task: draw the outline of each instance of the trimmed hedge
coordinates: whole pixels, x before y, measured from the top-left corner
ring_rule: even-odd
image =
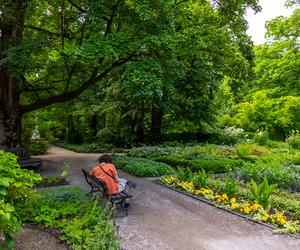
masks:
[[[71,150],[75,152],[82,153],[107,153],[116,152],[120,153],[125,151],[125,149],[120,148],[116,148],[112,145],[108,144],[99,144],[95,143],[87,144],[74,144],[63,142],[58,142],[54,144],[58,145],[57,146],[65,148]]]
[[[234,160],[226,158],[222,158],[211,160],[212,159],[192,160],[188,160],[171,156],[159,156],[161,157],[156,157],[152,159],[156,161],[165,163],[173,167],[190,167],[192,171],[197,171],[201,169],[203,169],[207,172],[212,173],[210,174],[223,173],[229,172],[244,165],[242,160]]]
[[[146,159],[133,157],[122,157],[124,156],[116,157],[117,156],[113,157],[113,162],[116,166],[116,167],[134,175],[144,177],[157,177],[165,175],[173,174],[175,172],[173,168],[172,168],[166,164]]]

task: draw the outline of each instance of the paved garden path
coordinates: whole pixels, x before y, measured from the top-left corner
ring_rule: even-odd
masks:
[[[133,195],[128,217],[123,217],[117,218],[118,233],[122,245],[122,249],[134,250],[139,249],[153,250],[157,249],[162,250],[172,249],[185,250],[218,250],[234,249],[241,250],[257,250],[261,249],[296,250],[300,249],[300,240],[289,236],[279,235],[274,234],[271,229],[265,227],[255,223],[248,221],[224,211],[203,203],[154,183],[150,180],[143,178],[137,178],[123,172],[119,171],[120,176],[135,181],[138,185],[136,189],[129,190]],[[48,155],[42,156],[45,160],[47,170],[40,171],[42,175],[49,175],[61,172],[64,161],[70,165],[70,177],[72,185],[79,185],[87,189],[89,188],[85,181],[81,171],[82,167],[87,170],[96,164],[97,160],[98,154],[82,154],[76,153],[57,147],[52,147]]]

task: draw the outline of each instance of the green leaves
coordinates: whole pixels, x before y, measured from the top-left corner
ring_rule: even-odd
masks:
[[[157,177],[165,175],[173,174],[174,170],[169,166],[167,164],[155,162],[155,161],[140,158],[132,157],[114,157],[113,161],[117,168],[121,169],[127,172],[137,176],[150,177]]]
[[[224,193],[226,193],[228,196],[230,198],[235,196],[238,190],[238,186],[236,181],[234,180],[232,180],[226,179],[223,187]]]
[[[269,185],[268,181],[266,177],[264,177],[264,179],[262,183],[258,184],[252,179],[251,178],[251,183],[252,187],[251,192],[254,200],[259,204],[260,204],[266,208],[269,205],[270,201],[270,196],[274,190],[276,186],[277,185]]]
[[[27,198],[30,194],[30,187],[32,187],[35,182],[42,178],[37,174],[27,170],[21,169],[17,163],[16,156],[10,153],[7,153],[1,150],[0,151],[0,234],[5,234],[5,241],[8,247],[13,245],[11,235],[16,233],[21,230],[21,226],[17,216],[19,216],[14,207],[21,205]]]
[[[300,91],[299,86],[299,80],[300,56],[298,39],[299,41],[300,21],[300,9],[296,9],[292,15],[288,18],[280,16],[267,23],[266,30],[267,28],[267,36],[270,43],[258,46],[257,46],[255,51],[256,55],[256,62],[255,71],[257,75],[257,81],[259,84],[259,88],[279,88],[280,92],[278,93],[280,96],[291,95],[299,95]]]
[[[193,179],[194,177],[193,181],[194,185],[198,187],[199,188],[206,188],[207,186],[207,182],[208,174],[204,171],[206,170],[202,169],[196,174],[194,174]]]
[[[62,188],[55,190],[48,190],[41,193],[41,195],[37,201],[33,203],[31,202],[26,204],[19,211],[24,221],[37,223],[41,223],[47,227],[54,229],[60,229],[62,233],[59,239],[66,241],[72,249],[118,249],[118,243],[111,218],[114,209],[107,210],[99,206],[99,202],[96,198],[95,202],[92,197],[79,187],[73,187],[69,188]]]
[[[262,90],[252,93],[250,101],[240,103],[234,107],[236,114],[231,120],[233,124],[246,130],[247,131],[251,131],[264,130],[270,133],[274,137],[284,139],[286,134],[290,131],[299,127],[300,121],[298,111],[300,108],[300,98],[297,96],[290,96],[276,97],[278,94],[278,89],[274,89],[270,90]]]

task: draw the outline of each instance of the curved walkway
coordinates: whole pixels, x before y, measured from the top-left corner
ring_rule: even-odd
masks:
[[[148,179],[135,177],[123,172],[119,171],[119,176],[135,181],[138,185],[136,189],[129,190],[133,195],[129,212],[129,216],[116,219],[119,237],[122,245],[122,249],[132,250],[137,249],[166,250],[170,249],[179,250],[223,250],[232,249],[243,250],[257,250],[261,249],[280,250],[293,250],[300,249],[300,240],[286,235],[278,235],[273,233],[272,230],[261,225],[243,219],[234,215],[211,206],[174,191],[168,189],[154,183]],[[67,163],[70,167],[70,179],[72,185],[79,185],[89,190],[81,171],[82,168],[89,170],[92,166],[96,165],[99,154],[90,154],[76,153],[65,149],[53,147],[48,154],[42,157],[45,161],[46,167],[41,170],[41,175],[48,175],[60,173],[63,168],[63,163]]]

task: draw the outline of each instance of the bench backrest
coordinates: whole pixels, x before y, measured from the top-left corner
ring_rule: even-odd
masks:
[[[19,157],[19,160],[23,160],[30,159],[31,157],[29,150],[25,148],[15,148],[11,149],[8,151],[14,154]]]
[[[93,185],[101,191],[103,191],[103,193],[107,199],[109,197],[108,193],[108,189],[106,183],[105,184],[104,180],[96,178],[96,177],[91,175],[86,171],[83,168],[82,171],[88,184],[91,186]]]

